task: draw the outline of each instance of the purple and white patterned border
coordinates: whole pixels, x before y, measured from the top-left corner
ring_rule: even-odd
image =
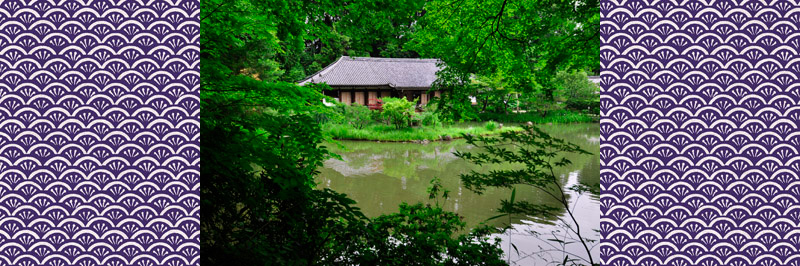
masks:
[[[199,256],[199,45],[199,1],[15,1],[0,1],[0,265],[197,265]]]
[[[604,191],[601,197],[601,258],[605,265],[800,265],[800,138],[800,5],[795,1],[623,1],[601,1],[601,62],[602,66],[601,183]]]

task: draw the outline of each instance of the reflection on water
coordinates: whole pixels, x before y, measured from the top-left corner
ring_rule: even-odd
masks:
[[[400,203],[430,202],[426,191],[433,177],[439,177],[444,187],[451,191],[450,197],[445,203],[445,208],[464,217],[469,226],[474,226],[498,214],[496,210],[503,199],[509,199],[511,190],[488,188],[481,196],[467,189],[461,184],[459,175],[471,171],[491,171],[491,167],[480,168],[454,156],[455,150],[468,151],[476,149],[461,139],[448,142],[434,142],[427,144],[373,142],[357,141],[340,141],[344,148],[331,147],[332,151],[341,155],[342,160],[332,159],[326,161],[317,180],[320,185],[347,194],[354,199],[365,214],[372,217],[397,211]],[[551,249],[549,241],[541,241],[559,229],[563,235],[564,228],[552,224],[560,222],[556,219],[542,223],[537,223],[539,217],[513,217],[491,220],[488,224],[500,227],[511,224],[514,229],[502,236],[504,248],[512,261],[525,265],[544,264],[540,255],[564,258],[561,254],[542,253],[536,251]],[[580,182],[594,184],[599,183],[599,129],[597,124],[573,124],[540,127],[551,135],[578,144],[593,155],[568,155],[572,165],[556,169],[556,174],[565,188]],[[592,229],[599,229],[599,205],[596,195],[583,195],[569,194],[570,200],[581,224],[581,232],[597,240],[600,236]],[[516,196],[518,200],[525,200],[535,204],[547,204],[554,207],[559,207],[558,203],[547,195],[528,186],[518,186]],[[580,245],[569,245],[566,251],[581,254],[586,254]],[[507,245],[509,237],[521,254]],[[598,259],[599,249],[594,247],[593,252]],[[538,239],[534,233],[542,234]]]

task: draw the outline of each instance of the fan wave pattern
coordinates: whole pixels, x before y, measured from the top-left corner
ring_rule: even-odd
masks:
[[[625,266],[630,265],[800,265],[800,139],[800,28],[800,4],[795,1],[623,1],[601,1],[601,110],[602,114],[601,129],[601,259],[605,265]]]
[[[199,1],[0,1],[0,265],[81,265],[197,265],[199,256],[199,20]]]

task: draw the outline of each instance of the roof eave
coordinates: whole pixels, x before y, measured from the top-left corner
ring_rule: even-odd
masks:
[[[402,90],[427,90],[431,88],[430,86],[426,87],[395,87],[395,89]]]
[[[324,72],[327,70],[331,69],[339,63],[345,56],[340,56],[335,62],[318,71],[302,80],[298,82],[298,85],[304,85],[310,82],[313,83],[312,80],[314,76],[319,75],[321,76],[322,72]]]
[[[392,84],[387,84],[383,83],[385,84],[328,84],[328,86],[333,87],[383,87],[394,88],[396,87]]]

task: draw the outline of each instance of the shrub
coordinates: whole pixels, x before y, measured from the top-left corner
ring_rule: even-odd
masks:
[[[412,119],[415,114],[414,108],[416,100],[411,102],[404,98],[394,98],[386,97],[388,98],[383,98],[384,102],[382,115],[387,119],[398,129],[408,126],[410,126]]]
[[[599,89],[596,84],[588,80],[588,78],[585,72],[558,72],[555,78],[555,82],[557,87],[556,93],[558,98],[566,103],[568,108],[576,110],[581,110],[592,109],[592,104],[596,101],[599,108],[599,94],[596,93]]]
[[[421,125],[428,126],[436,126],[441,125],[441,122],[438,114],[434,112],[427,111],[419,114],[418,113],[418,118],[420,121]]]
[[[499,124],[493,121],[488,121],[485,125],[486,130],[491,131],[493,131],[497,129]]]
[[[347,117],[347,105],[343,103],[337,101],[333,101],[334,106],[327,108],[325,112],[319,112],[324,114],[324,119],[318,119],[318,122],[323,123],[348,124]]]
[[[558,96],[575,98],[576,97],[589,96],[599,88],[596,85],[588,79],[588,75],[584,72],[578,71],[573,72],[559,71],[554,78],[554,82],[558,88],[557,90]]]
[[[565,102],[566,106],[565,107],[570,110],[574,110],[594,114],[599,114],[600,103],[599,99],[570,99]]]
[[[315,113],[314,115],[313,113],[314,120],[318,123],[327,123],[331,121],[331,120],[330,116],[324,113]]]
[[[383,124],[387,124],[389,123],[384,116],[380,110],[371,110],[370,116],[372,121],[376,123]]]
[[[328,98],[328,102],[334,104],[334,106],[324,106],[316,110],[312,114],[312,116],[316,122],[321,124],[328,123],[332,123],[343,124],[347,123],[346,119],[346,105],[340,102],[329,99]]]
[[[527,111],[541,114],[542,116],[546,116],[549,112],[558,110],[562,108],[559,104],[551,100],[547,99],[547,95],[541,91],[534,91],[536,92],[525,93],[520,96],[519,100],[524,107]]]
[[[357,129],[361,129],[370,123],[372,119],[371,112],[368,107],[357,103],[355,103],[349,106],[345,106],[345,117],[348,122],[352,126]]]
[[[352,260],[341,264],[346,265],[508,265],[502,258],[503,252],[499,245],[499,238],[491,238],[492,229],[484,225],[474,229],[467,234],[462,234],[466,228],[466,224],[458,214],[443,210],[441,206],[419,203],[413,204],[401,203],[399,212],[378,217],[371,221],[365,228],[366,241],[355,250]]]

